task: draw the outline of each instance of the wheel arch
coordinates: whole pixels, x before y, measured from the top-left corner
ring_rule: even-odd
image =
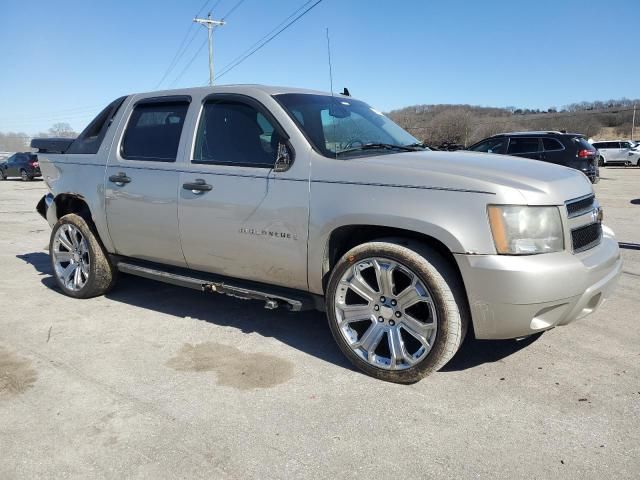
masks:
[[[91,213],[90,207],[82,195],[70,193],[64,193],[55,195],[52,206],[56,206],[52,212],[56,221],[63,216],[69,214],[73,213],[78,215],[91,224],[95,225],[95,223]]]
[[[53,199],[47,210],[46,215],[47,221],[52,227],[62,216],[73,213],[78,215],[85,220],[96,236],[98,240],[105,248],[109,252],[113,252],[111,240],[107,231],[100,228],[101,226],[99,219],[96,219],[88,201],[83,195],[76,193],[59,193]]]
[[[436,251],[449,262],[464,286],[463,279],[460,270],[451,250],[440,240],[432,236],[423,233],[401,228],[375,225],[343,225],[335,229],[330,233],[325,250],[322,267],[322,288],[325,293],[331,271],[341,257],[352,248],[367,242],[378,240],[392,240],[404,246],[409,246],[415,242],[429,247]]]

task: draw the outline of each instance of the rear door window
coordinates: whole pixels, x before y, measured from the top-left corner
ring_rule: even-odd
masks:
[[[510,140],[507,154],[515,154],[536,153],[540,151],[540,143],[538,138],[530,137],[512,137]]]
[[[181,101],[161,102],[155,101],[151,103],[142,103],[135,106],[124,135],[121,150],[122,157],[126,159],[147,161],[174,162],[176,159],[184,122],[189,105],[188,101]]]
[[[562,144],[556,139],[552,138],[543,138],[543,146],[545,151],[556,151],[563,150],[564,148]]]

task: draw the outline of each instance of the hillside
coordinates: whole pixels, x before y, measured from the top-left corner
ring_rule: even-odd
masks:
[[[551,107],[545,111],[525,109],[513,107],[498,108],[467,105],[415,105],[387,113],[391,118],[418,138],[430,145],[439,145],[443,143],[452,143],[469,145],[486,137],[500,132],[530,130],[564,130],[583,133],[587,136],[595,139],[630,138],[634,103],[639,105],[636,121],[636,139],[640,134],[640,100],[621,99],[617,100],[586,102],[568,105],[560,109]]]

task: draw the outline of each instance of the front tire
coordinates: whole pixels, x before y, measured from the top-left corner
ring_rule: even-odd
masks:
[[[401,240],[383,240],[364,244],[351,249],[338,261],[331,274],[327,289],[326,308],[330,329],[340,349],[356,367],[373,377],[392,382],[408,384],[416,382],[445,365],[458,350],[466,334],[469,317],[466,295],[458,274],[448,261],[432,249],[420,244],[407,243]]]
[[[107,253],[94,232],[88,224],[81,216],[74,214],[69,214],[60,218],[52,230],[49,248],[53,275],[59,288],[67,295],[76,298],[89,298],[105,294],[112,288],[116,280],[117,272],[109,260]]]

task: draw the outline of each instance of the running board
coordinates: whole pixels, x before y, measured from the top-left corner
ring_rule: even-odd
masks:
[[[282,305],[292,311],[299,311],[317,308],[318,303],[312,295],[287,289],[282,289],[240,280],[224,280],[203,272],[189,271],[174,271],[161,270],[157,268],[114,258],[117,269],[121,272],[159,281],[170,284],[193,289],[208,293],[218,293],[246,300],[256,300],[265,301],[265,309],[275,309]]]

